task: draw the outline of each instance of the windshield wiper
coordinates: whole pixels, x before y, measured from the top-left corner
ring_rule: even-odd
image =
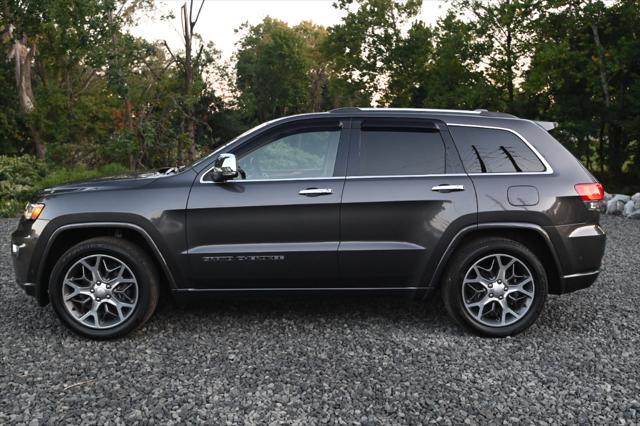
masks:
[[[165,167],[158,169],[158,173],[166,175],[173,174],[177,173],[185,169],[186,167],[185,165],[180,165],[182,166]]]

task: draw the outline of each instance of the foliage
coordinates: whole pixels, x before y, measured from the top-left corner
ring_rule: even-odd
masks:
[[[37,192],[45,188],[73,181],[80,181],[99,177],[126,173],[128,169],[120,164],[106,164],[95,169],[88,169],[83,167],[67,168],[54,168],[50,171],[45,162],[30,155],[16,156],[6,156],[0,155],[0,217],[12,217],[18,215],[24,207],[26,202],[35,196]]]
[[[14,216],[24,207],[25,203],[35,192],[37,187],[37,183],[43,178],[45,169],[42,163],[32,156],[25,155],[18,157],[0,156],[0,216]]]

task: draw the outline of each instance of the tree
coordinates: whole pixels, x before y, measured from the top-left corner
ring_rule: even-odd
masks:
[[[472,109],[480,108],[491,109],[500,109],[500,93],[491,83],[481,69],[481,65],[483,50],[474,39],[472,30],[473,24],[466,23],[457,18],[455,13],[451,12],[438,22],[433,35],[435,45],[431,54],[431,58],[424,76],[424,89],[426,96],[417,106],[437,108],[449,108]]]
[[[474,30],[473,34],[476,41],[483,49],[483,63],[487,76],[496,87],[502,91],[503,110],[510,112],[516,112],[517,85],[525,69],[531,46],[532,33],[542,8],[542,0],[461,0],[457,4],[463,12],[473,16],[472,26]]]
[[[333,58],[334,66],[338,74],[351,85],[353,92],[365,94],[370,103],[385,94],[388,80],[396,70],[398,50],[403,41],[402,28],[415,18],[421,7],[421,0],[407,0],[403,2],[388,0],[340,0],[334,5],[347,13],[340,24],[330,28],[327,49],[329,55]],[[422,31],[418,27],[415,32]],[[405,53],[411,53],[404,49]]]
[[[596,169],[602,176],[609,176],[619,184],[624,180],[623,174],[633,170],[633,148],[638,141],[637,116],[633,112],[640,110],[640,102],[637,96],[637,82],[640,75],[638,26],[640,22],[640,12],[635,1],[623,1],[610,5],[600,2],[569,2],[563,1],[548,1],[545,15],[537,29],[530,70],[525,75],[524,92],[535,111],[529,110],[530,115],[541,115],[560,122],[559,137],[575,153],[581,157],[592,170]]]
[[[238,88],[240,92],[240,105],[245,109],[250,122],[263,122],[280,116],[306,111],[310,100],[311,68],[312,64],[303,36],[283,22],[267,17],[260,24],[253,26],[245,25],[240,29],[244,34],[238,44],[236,68]]]

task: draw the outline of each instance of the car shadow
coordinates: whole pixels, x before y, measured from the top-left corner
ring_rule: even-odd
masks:
[[[405,325],[418,324],[422,325],[430,324],[436,327],[458,328],[447,315],[439,297],[435,294],[426,300],[419,300],[404,296],[363,295],[326,295],[264,296],[208,298],[203,300],[192,300],[181,304],[168,300],[164,301],[158,308],[152,320],[153,325],[163,328],[163,324],[170,323],[180,328],[194,322],[202,324],[219,322],[237,324],[261,322],[284,322],[294,321],[303,324],[310,322],[338,322],[364,325],[368,322]]]

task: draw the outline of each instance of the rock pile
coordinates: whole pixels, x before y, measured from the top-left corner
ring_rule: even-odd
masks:
[[[601,209],[603,213],[615,215],[621,215],[627,218],[640,220],[640,192],[632,196],[621,194],[605,194]]]

